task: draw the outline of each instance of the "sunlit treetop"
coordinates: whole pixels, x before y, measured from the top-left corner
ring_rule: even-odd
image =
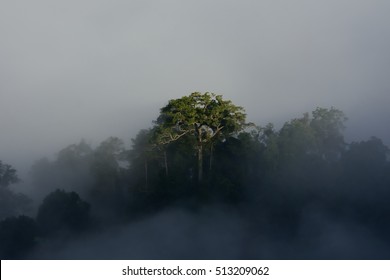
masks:
[[[218,137],[223,137],[239,131],[244,128],[246,115],[243,108],[235,105],[229,100],[224,100],[221,95],[207,92],[203,94],[198,92],[195,92],[187,96],[177,99],[170,100],[167,105],[160,110],[160,114],[156,122],[158,135],[158,142],[162,144],[166,144],[176,140],[185,135],[191,134],[195,136],[199,144],[208,142]]]
[[[157,146],[163,146],[175,141],[184,136],[190,136],[194,142],[194,147],[197,151],[198,157],[198,181],[201,182],[203,175],[203,150],[206,144],[212,144],[216,141],[225,139],[229,136],[242,130],[246,125],[245,121],[246,115],[242,107],[234,105],[231,101],[222,99],[222,96],[207,92],[203,94],[198,92],[195,92],[187,96],[177,99],[170,100],[167,105],[160,110],[160,114],[155,123],[153,142]]]

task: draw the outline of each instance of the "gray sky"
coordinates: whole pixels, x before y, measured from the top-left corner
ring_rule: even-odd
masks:
[[[63,1],[41,0],[1,0],[0,6],[0,159],[21,168],[22,162],[29,163],[39,157],[52,155],[60,149],[83,138],[95,145],[109,136],[120,136],[128,145],[139,129],[149,127],[158,114],[158,110],[170,99],[177,98],[195,91],[208,91],[220,94],[246,109],[249,120],[261,125],[270,122],[279,123],[321,106],[326,107],[334,106],[344,111],[349,118],[347,134],[350,139],[360,140],[375,135],[390,143],[390,16],[390,0],[297,0],[187,1],[71,0]]]

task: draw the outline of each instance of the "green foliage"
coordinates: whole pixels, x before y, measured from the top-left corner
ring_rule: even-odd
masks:
[[[68,231],[78,231],[84,229],[88,226],[90,205],[81,199],[77,193],[73,192],[66,192],[62,190],[57,190],[46,196],[38,210],[37,218],[37,222],[43,234],[51,234],[61,230]]]
[[[220,135],[227,136],[240,130],[245,126],[245,114],[243,108],[235,105],[230,101],[223,100],[221,95],[216,95],[212,93],[207,93],[203,94],[196,92],[178,99],[170,100],[168,104],[160,110],[160,115],[155,123],[158,125],[158,138],[157,143],[165,144],[176,140],[186,134],[191,134],[196,138],[198,143],[206,143],[210,141],[214,138]]]
[[[312,112],[312,117],[307,113],[301,118],[291,120],[290,122],[286,122],[279,133],[279,146],[280,154],[283,158],[283,161],[295,160],[310,155],[320,157],[328,161],[333,161],[339,158],[345,147],[344,139],[343,135],[344,123],[346,119],[344,115],[341,111],[334,108],[328,109],[322,108],[318,108]]]
[[[316,144],[318,152],[325,160],[330,161],[334,161],[340,158],[341,152],[345,149],[345,144],[343,134],[345,128],[344,124],[347,119],[342,111],[336,109],[332,107],[333,108],[328,109],[322,108],[318,108],[311,113],[313,117],[311,121],[310,126],[314,132]]]
[[[377,141],[346,146],[343,136],[345,117],[341,111],[334,108],[317,108],[312,112],[286,122],[280,130],[276,130],[272,124],[261,127],[252,126],[253,131],[244,131],[249,126],[245,122],[244,110],[219,96],[211,93],[193,93],[188,96],[171,100],[160,111],[160,115],[152,128],[143,130],[132,140],[131,150],[126,150],[121,140],[114,137],[109,138],[93,149],[83,142],[69,146],[60,152],[56,161],[52,162],[46,160],[40,161],[41,173],[54,174],[59,187],[66,185],[78,185],[76,178],[90,177],[90,180],[80,180],[80,186],[90,190],[89,197],[99,208],[116,209],[115,213],[120,214],[123,209],[150,209],[157,209],[153,205],[167,205],[178,199],[200,194],[203,198],[232,199],[244,199],[248,188],[257,189],[269,197],[268,188],[281,188],[280,192],[298,201],[327,196],[331,189],[345,179],[342,174],[349,170],[362,170],[371,166],[379,166],[367,155],[379,154],[374,158],[377,163],[381,159],[383,170],[388,168],[387,160]],[[359,157],[365,163],[366,167],[358,167]],[[382,171],[378,171],[374,177],[384,177]],[[47,180],[47,185],[54,180]]]
[[[284,238],[299,236],[304,216],[317,206],[327,216],[359,222],[374,232],[387,238],[390,231],[388,220],[390,213],[390,173],[389,150],[380,139],[374,137],[366,141],[345,143],[343,133],[345,117],[341,110],[320,108],[288,121],[278,130],[271,124],[261,127],[246,124],[244,110],[212,93],[194,93],[188,96],[172,100],[162,110],[152,129],[141,130],[132,141],[132,147],[128,151],[121,140],[111,136],[94,149],[82,141],[78,144],[71,145],[60,151],[54,162],[43,158],[33,166],[34,181],[41,191],[52,191],[54,187],[82,190],[96,210],[93,215],[102,221],[120,221],[139,218],[155,213],[165,207],[182,206],[195,210],[207,204],[218,203],[245,209],[241,212],[252,228],[261,227],[261,235],[280,235]],[[57,190],[47,195],[38,211],[37,225],[42,234],[39,238],[46,239],[61,233],[77,233],[90,225],[90,206],[75,192]],[[34,221],[21,217],[8,219],[0,224],[0,250],[5,257],[18,258],[36,243],[36,230]],[[26,198],[12,193],[7,187],[12,181],[12,176],[6,175],[0,193],[0,217],[22,214],[22,206],[28,205]],[[14,174],[10,170],[2,168],[3,173]]]
[[[115,137],[111,137],[101,143],[93,152],[90,168],[94,178],[95,182],[95,189],[108,193],[106,192],[114,191],[118,184],[120,179],[120,162],[125,156],[124,146],[123,141]]]
[[[310,119],[308,114],[306,112],[302,118],[294,119],[289,122],[286,122],[280,131],[278,141],[280,153],[281,157],[282,156],[281,160],[287,162],[296,160],[306,155],[315,153],[316,149],[315,144],[315,136],[311,126],[310,125]]]
[[[294,191],[301,198],[305,197],[309,199],[313,193],[319,194],[318,189],[328,189],[329,186],[336,184],[341,171],[338,163],[345,150],[345,145],[343,136],[344,122],[347,120],[342,112],[334,108],[328,109],[322,108],[318,108],[310,114],[306,113],[300,118],[296,118],[284,124],[280,131],[276,133],[269,129],[263,131],[263,135],[267,133],[270,136],[261,136],[265,139],[265,148],[263,156],[273,172],[268,172],[267,176],[272,183]]]
[[[7,188],[0,188],[0,220],[12,216],[23,215],[31,211],[32,207],[32,200],[27,196],[21,193],[15,193]]]
[[[7,187],[11,184],[16,183],[21,180],[18,178],[16,170],[10,165],[4,163],[0,160],[0,220],[10,216],[23,215],[30,211],[32,207],[32,202],[30,198],[25,195],[21,193],[16,193]]]
[[[203,94],[196,92],[178,99],[170,100],[168,104],[160,110],[160,115],[157,120],[155,129],[156,133],[155,140],[156,145],[165,145],[175,141],[185,136],[194,138],[194,148],[197,152],[198,156],[198,181],[201,182],[203,178],[203,159],[204,147],[208,144],[212,145],[215,141],[225,139],[231,135],[238,132],[246,126],[244,108],[235,105],[230,101],[223,100],[222,96],[209,93]]]
[[[261,173],[260,166],[260,154],[262,146],[257,137],[256,137],[250,133],[242,132],[236,137],[229,137],[224,141],[217,144],[215,148],[214,164],[214,168],[209,170],[209,176],[211,179],[209,184],[217,197],[231,201],[240,201],[244,196],[246,187],[256,180]]]
[[[262,169],[269,173],[274,173],[277,168],[279,164],[280,156],[279,143],[279,133],[275,131],[273,124],[269,123],[264,127],[259,127],[257,133],[254,135],[262,146],[261,152],[259,157],[261,158],[262,164]]]
[[[57,159],[58,164],[63,167],[72,167],[75,169],[81,168],[88,160],[92,152],[92,148],[83,140],[79,142],[81,143],[70,145],[59,152]]]
[[[0,259],[16,259],[23,258],[28,251],[31,250],[36,243],[37,229],[36,223],[32,218],[25,216],[19,216],[17,217],[10,217],[0,222]]]
[[[0,159],[0,187],[7,187],[11,184],[19,182],[20,180],[17,175],[16,172],[16,171],[11,165],[3,163]]]
[[[382,184],[390,178],[388,175],[390,165],[387,159],[390,151],[388,147],[385,146],[381,140],[372,136],[370,140],[358,142],[353,142],[349,145],[342,158],[342,162],[344,169],[344,181],[348,180],[349,184],[360,185],[364,185],[366,190],[373,186],[378,186],[383,185],[384,190],[390,191],[389,186]]]
[[[93,150],[86,142],[82,140],[79,143],[70,145],[60,151],[55,160],[51,161],[46,158],[43,158],[35,162],[31,168],[31,174],[33,185],[36,191],[34,193],[36,200],[41,200],[43,196],[57,189],[62,189],[70,191],[76,191],[83,194],[88,192],[92,187],[94,180],[92,176],[91,169]]]
[[[353,164],[356,169],[355,171],[358,173],[362,172],[368,169],[374,169],[380,171],[386,165],[388,156],[390,151],[388,147],[386,147],[380,139],[375,137],[371,137],[368,141],[352,142],[349,146],[347,151],[345,152],[344,159],[346,162]]]
[[[31,172],[34,186],[37,194],[46,194],[57,189],[63,189],[69,191],[74,191],[84,196],[91,198],[101,204],[107,202],[117,196],[121,196],[123,191],[123,185],[128,184],[124,181],[128,180],[126,171],[129,164],[128,151],[126,151],[122,140],[115,137],[111,137],[101,142],[99,146],[94,149],[83,141],[77,144],[70,145],[59,152],[57,158],[53,161],[42,159],[36,162],[32,167]],[[37,201],[43,197],[36,197]]]

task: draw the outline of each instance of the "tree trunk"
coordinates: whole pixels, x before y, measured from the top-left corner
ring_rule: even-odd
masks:
[[[199,144],[198,147],[198,182],[201,183],[203,179],[203,148],[202,144]]]
[[[209,168],[210,174],[212,169],[213,154],[213,145],[211,145],[210,152]]]
[[[145,189],[147,192],[148,188],[148,166],[147,159],[145,159]]]
[[[164,161],[165,169],[166,177],[168,177],[168,169],[167,154],[165,149],[164,151]]]

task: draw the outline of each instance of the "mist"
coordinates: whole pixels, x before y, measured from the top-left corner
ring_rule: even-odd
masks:
[[[34,253],[27,257],[31,259],[166,259],[314,259],[389,259],[389,243],[377,238],[370,229],[358,224],[337,221],[323,216],[321,212],[311,213],[303,217],[299,227],[299,238],[289,238],[283,235],[283,231],[271,234],[263,229],[270,226],[267,222],[255,225],[240,211],[231,211],[223,208],[206,208],[196,213],[179,209],[171,209],[139,222],[127,226],[115,227],[102,233],[79,237],[75,240],[65,242],[56,240],[38,247]],[[263,233],[258,234],[256,230]]]
[[[364,1],[246,1],[111,1],[72,0],[62,3],[41,0],[33,1],[2,1],[0,10],[0,161],[13,167],[20,178],[2,191],[4,210],[0,218],[23,215],[36,219],[45,197],[54,191],[74,192],[90,205],[90,219],[86,230],[61,229],[62,234],[47,236],[32,249],[10,258],[304,258],[388,258],[387,219],[381,218],[388,210],[384,201],[388,196],[388,183],[390,132],[387,125],[390,118],[390,67],[389,2],[380,0]],[[271,136],[262,130],[259,138],[236,138],[216,147],[216,162],[224,162],[210,173],[206,170],[210,155],[205,154],[205,176],[210,179],[211,193],[195,192],[196,151],[188,152],[187,140],[169,147],[168,162],[173,177],[165,178],[161,153],[149,161],[147,183],[144,178],[145,163],[133,141],[140,133],[153,127],[162,107],[170,100],[186,96],[193,92],[213,92],[245,109],[247,121],[263,128],[269,123],[275,124]],[[306,156],[313,152],[311,138],[296,127],[298,138],[287,138],[289,124],[318,108],[338,108],[347,118],[342,136],[345,146],[336,151],[337,162],[327,162],[328,150],[311,162]],[[284,222],[289,213],[275,211],[278,207],[297,211],[290,227]],[[287,156],[291,151],[307,155],[292,159]],[[115,148],[115,153],[105,149],[104,140]],[[141,190],[145,186],[152,188],[151,194]],[[308,170],[323,180],[315,180]],[[305,251],[302,244],[312,244]],[[287,199],[291,195],[300,203]],[[312,170],[310,163],[319,165]],[[162,235],[146,234],[155,231]],[[364,171],[365,176],[354,176]],[[275,153],[270,147],[279,147]]]

